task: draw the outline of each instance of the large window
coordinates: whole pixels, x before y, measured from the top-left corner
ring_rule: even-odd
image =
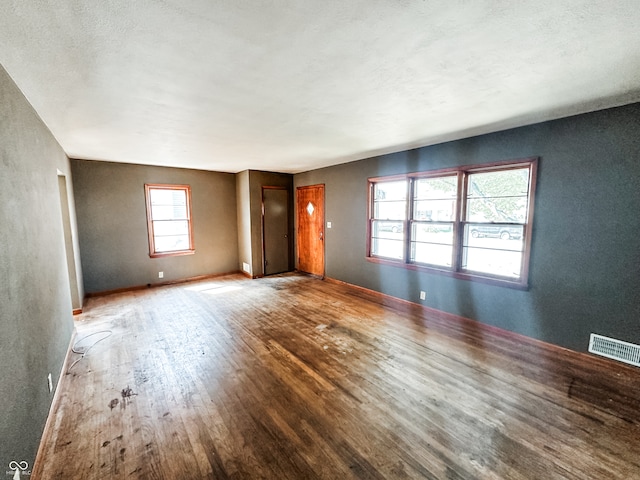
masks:
[[[483,280],[512,286],[527,287],[537,158],[510,162],[417,173],[401,176],[370,179],[368,258],[373,261],[446,273],[464,278]]]
[[[155,257],[173,255],[181,255],[194,253],[191,219],[191,193],[189,185],[168,185],[146,184],[145,189],[147,208],[148,229],[150,256]]]

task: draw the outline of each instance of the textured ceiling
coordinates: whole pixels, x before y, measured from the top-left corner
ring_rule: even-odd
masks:
[[[637,0],[604,1],[556,0],[485,1],[353,0],[251,0],[104,0],[93,2],[62,0],[3,0],[0,4],[0,61],[70,157],[236,172],[247,169],[294,172],[513,127],[640,100],[640,6]]]

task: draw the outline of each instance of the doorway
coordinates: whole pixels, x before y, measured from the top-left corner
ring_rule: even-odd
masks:
[[[289,262],[290,256],[289,219],[289,192],[286,188],[280,187],[262,187],[262,195],[263,217],[262,225],[263,241],[263,270],[265,275],[271,275],[291,270]]]
[[[297,188],[297,215],[298,227],[297,238],[298,270],[318,276],[323,278],[325,265],[324,230],[324,185],[314,185]]]

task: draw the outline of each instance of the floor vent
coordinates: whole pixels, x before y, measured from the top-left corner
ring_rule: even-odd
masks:
[[[630,364],[636,366],[640,367],[640,346],[615,339],[591,333],[589,347],[589,352]]]

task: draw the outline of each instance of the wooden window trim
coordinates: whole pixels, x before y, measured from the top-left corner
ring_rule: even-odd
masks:
[[[186,255],[190,255],[195,253],[195,249],[193,235],[193,230],[191,210],[191,189],[190,185],[163,184],[145,184],[145,194],[147,219],[149,250],[149,257],[156,258]],[[154,228],[152,216],[150,189],[177,190],[184,191],[186,195],[186,213],[188,225],[189,245],[189,249],[163,252],[157,252],[155,246],[155,241]]]
[[[376,257],[371,254],[371,235],[373,231],[373,222],[381,220],[373,216],[375,197],[375,183],[369,179],[368,201],[367,242],[367,257],[376,258],[388,258],[384,257]],[[411,210],[410,202],[411,188],[410,182],[407,182],[405,196],[405,212],[403,220],[395,219],[390,221],[402,223],[403,232],[406,232],[409,224],[409,217]],[[395,263],[407,263],[409,256],[409,245],[407,241],[402,247],[402,259],[387,259]],[[402,181],[408,180],[406,175],[395,175],[386,177],[379,177],[380,180],[385,182]]]
[[[537,179],[538,157],[526,158],[457,167],[381,177],[372,177],[368,179],[367,234],[366,258],[369,262],[448,276],[461,279],[525,290],[529,289],[529,276],[533,219]],[[523,243],[521,273],[518,280],[500,276],[463,270],[461,267],[462,263],[464,226],[467,206],[466,196],[469,173],[502,171],[529,167],[529,187],[527,220],[523,228]],[[408,261],[411,239],[411,234],[408,228],[411,224],[413,204],[414,180],[420,178],[438,177],[457,173],[458,179],[457,205],[453,230],[453,238],[454,260],[451,268],[432,266]],[[407,199],[407,212],[404,222],[405,259],[398,260],[372,255],[371,250],[371,241],[373,201],[373,194],[376,183],[403,180],[407,181],[409,195]]]

